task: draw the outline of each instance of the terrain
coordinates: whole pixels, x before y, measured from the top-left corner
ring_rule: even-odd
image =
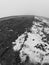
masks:
[[[28,15],[24,16],[14,16],[10,17],[0,18],[0,64],[3,65],[24,65],[22,64],[27,65],[40,65],[49,64],[49,19],[41,16],[31,15]]]

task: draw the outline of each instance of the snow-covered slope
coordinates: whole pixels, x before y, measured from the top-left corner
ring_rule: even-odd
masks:
[[[47,23],[48,23],[47,20],[37,17],[35,17],[33,23],[32,21],[32,25],[29,30],[29,32],[26,28],[26,31],[22,34],[19,36],[18,37],[15,41],[16,42],[12,42],[12,44],[17,44],[13,46],[13,50],[15,51],[19,51],[20,49],[20,54],[21,62],[25,62],[26,60],[27,55],[29,57],[28,61],[32,63],[37,63],[37,62],[42,64],[49,61],[49,39],[48,41],[46,36],[48,35],[49,31],[49,27]]]

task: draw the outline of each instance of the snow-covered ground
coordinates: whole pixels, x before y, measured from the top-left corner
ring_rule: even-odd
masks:
[[[34,25],[32,25],[30,29],[31,32],[29,32],[27,30],[15,40],[15,42],[12,43],[12,44],[17,44],[13,46],[13,49],[14,51],[19,51],[20,50],[20,58],[21,58],[21,62],[25,62],[27,56],[29,57],[29,60],[28,61],[30,61],[31,63],[33,62],[33,63],[36,63],[39,62],[39,63],[42,63],[42,64],[46,62],[48,62],[49,59],[49,55],[46,56],[46,54],[48,54],[49,53],[49,45],[48,42],[45,42],[41,39],[44,38],[45,41],[47,41],[46,35],[44,35],[49,33],[49,28],[48,25],[45,22],[47,22],[46,20],[42,19],[41,20],[37,17],[34,18],[40,20],[41,22],[38,21],[36,22],[36,20],[32,22]],[[44,26],[44,22],[47,26]],[[43,31],[45,31],[43,32]],[[42,21],[41,20],[42,20]],[[44,33],[45,32],[45,33]]]

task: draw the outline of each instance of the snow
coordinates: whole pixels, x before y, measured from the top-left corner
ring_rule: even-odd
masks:
[[[42,33],[44,32],[41,32],[43,27],[39,28],[41,27],[36,27],[36,25],[33,25],[30,30],[31,30],[31,34],[30,32],[24,33],[20,36],[19,35],[18,39],[14,40],[16,41],[12,43],[15,44],[17,44],[13,47],[14,51],[17,51],[20,50],[20,55],[21,60],[23,63],[26,59],[26,56],[30,56],[29,57],[30,62],[34,62],[33,61],[37,62],[41,62],[41,58],[44,57],[44,55],[45,57],[44,61],[48,59],[45,58],[48,58],[49,56],[47,57],[45,55],[48,53],[49,53],[49,50],[46,48],[49,48],[49,45],[45,42],[42,41],[42,37],[44,37],[46,36]],[[35,47],[38,43],[39,45],[42,44],[44,49],[46,50],[44,51],[40,49]],[[25,36],[28,35],[26,42],[25,40]],[[24,45],[21,50],[20,49],[22,44]],[[46,43],[47,46],[46,47],[44,46]],[[38,31],[39,33],[40,34],[37,33]],[[38,23],[33,23],[36,24]],[[47,29],[46,27],[45,30]],[[48,27],[48,29],[49,29],[49,28]],[[41,35],[42,35],[42,36],[41,37]],[[46,51],[46,52],[45,53],[45,51]],[[23,54],[24,54],[24,55],[23,56]]]

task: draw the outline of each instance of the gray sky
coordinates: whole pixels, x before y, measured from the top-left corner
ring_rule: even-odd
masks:
[[[0,0],[0,17],[3,17],[17,15],[37,15],[42,16],[49,17],[49,0]]]

